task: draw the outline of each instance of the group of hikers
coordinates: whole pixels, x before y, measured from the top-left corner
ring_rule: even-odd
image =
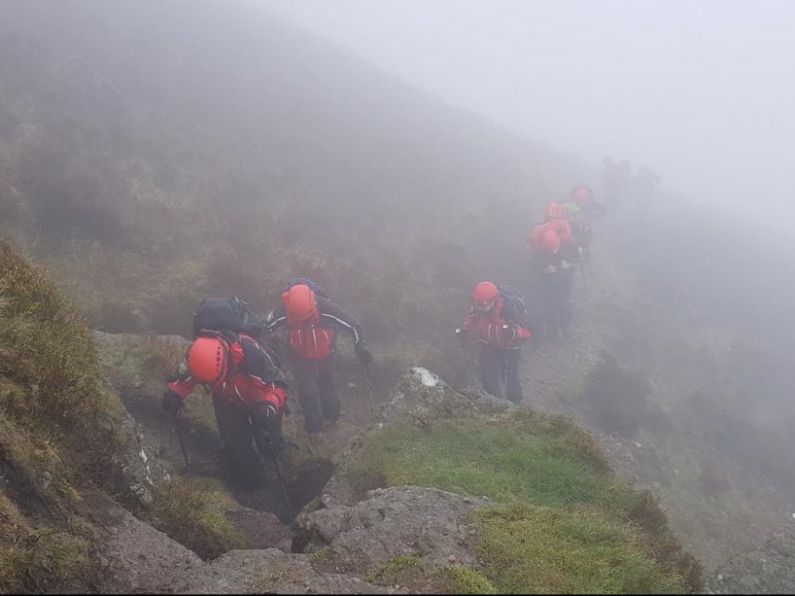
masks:
[[[260,457],[283,450],[282,419],[287,410],[288,389],[279,355],[289,363],[307,434],[320,433],[341,416],[341,403],[334,386],[334,352],[338,333],[348,334],[369,378],[374,361],[361,324],[349,313],[334,303],[319,284],[307,278],[295,278],[286,284],[279,304],[266,316],[257,315],[239,298],[213,298],[202,301],[193,317],[193,340],[162,398],[162,408],[176,416],[187,398],[199,384],[210,391],[223,447],[222,454],[225,469],[233,479],[248,488],[262,487],[266,480]],[[593,220],[605,212],[604,206],[596,202],[588,185],[574,187],[567,200],[546,205],[543,221],[533,228],[527,241],[533,270],[538,277],[543,311],[542,337],[553,338],[568,334],[572,313],[571,296],[575,266],[589,262]],[[519,404],[523,399],[519,368],[522,346],[533,336],[523,295],[510,287],[483,280],[474,289],[471,309],[456,332],[465,345],[477,344],[478,367],[484,390],[495,397],[504,397]]]
[[[592,222],[606,212],[604,205],[595,201],[590,186],[577,185],[565,201],[549,203],[545,208],[543,221],[532,229],[527,244],[530,254],[531,268],[538,281],[542,314],[540,335],[553,341],[560,335],[568,336],[572,313],[571,297],[576,266],[588,264],[591,254]],[[519,373],[522,346],[533,336],[524,299],[520,292],[509,286],[483,281],[476,285],[472,298],[473,305],[462,326],[455,330],[466,349],[467,343],[476,342],[479,373],[485,391],[496,397],[504,397],[517,404],[524,399]]]
[[[193,341],[162,399],[162,409],[175,414],[182,408],[186,397],[199,385],[207,387],[211,394],[222,445],[222,457],[226,471],[237,482],[249,488],[260,488],[266,481],[260,459],[265,453],[278,453],[286,444],[282,434],[282,419],[287,408],[288,388],[274,345],[286,343],[286,358],[291,367],[307,433],[318,433],[341,416],[341,404],[333,383],[333,356],[337,332],[347,332],[352,339],[357,357],[369,372],[373,360],[360,323],[351,315],[331,301],[318,284],[306,278],[298,278],[290,281],[281,296],[281,303],[265,317],[254,314],[246,303],[236,298],[213,298],[202,301],[193,317]]]

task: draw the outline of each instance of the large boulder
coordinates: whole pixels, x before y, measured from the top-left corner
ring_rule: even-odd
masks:
[[[418,555],[431,566],[443,566],[454,560],[465,564],[475,562],[473,551],[475,532],[467,521],[470,512],[489,503],[483,499],[475,499],[437,489],[403,486],[370,491],[366,499],[352,506],[337,506],[303,514],[296,520],[297,532],[294,548],[312,553],[329,546],[334,554],[365,568],[385,562],[399,555]]]
[[[194,553],[150,525],[136,518],[103,495],[91,495],[90,500],[93,516],[104,527],[104,536],[96,546],[96,553],[102,568],[92,588],[99,593],[335,593],[354,594],[377,593],[396,593],[395,589],[388,589],[370,584],[352,575],[324,573],[315,569],[310,555],[292,554],[273,548],[258,550],[237,550],[228,552],[211,563],[204,562]]]

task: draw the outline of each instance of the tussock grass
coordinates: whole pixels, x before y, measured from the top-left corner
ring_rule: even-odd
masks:
[[[219,486],[211,482],[179,478],[160,488],[156,493],[153,507],[147,516],[156,527],[195,552],[204,559],[213,559],[230,550],[242,547],[243,541],[239,533],[225,513],[236,506],[229,494]]]
[[[486,573],[501,593],[680,593],[684,591],[682,578],[673,571],[662,566],[636,545],[638,538],[637,530],[591,511],[576,509],[559,509],[521,505],[510,505],[479,511],[475,516],[481,541],[480,551],[487,568]]]
[[[446,594],[496,594],[497,592],[489,580],[479,572],[464,565],[453,565],[439,569],[434,569],[426,564],[419,555],[413,554],[395,556],[370,572],[366,578],[368,582],[378,585],[387,586],[393,586],[398,585],[415,592]]]
[[[15,593],[23,591],[33,592],[55,585],[62,584],[83,576],[87,572],[89,564],[89,544],[85,537],[41,523],[34,523],[20,511],[14,503],[4,495],[0,494],[0,573],[0,589],[4,593]]]
[[[93,339],[73,304],[58,291],[45,270],[30,265],[7,244],[0,242],[0,469],[5,480],[0,502],[0,591],[37,591],[82,581],[90,568],[89,545],[93,527],[79,516],[80,487],[91,483],[123,497],[131,490],[124,482],[123,462],[128,446],[121,426],[123,409],[118,399],[107,390],[101,379]]]

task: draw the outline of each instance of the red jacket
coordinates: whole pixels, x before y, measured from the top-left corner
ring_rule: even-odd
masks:
[[[531,337],[532,333],[522,322],[520,313],[515,313],[510,304],[506,304],[506,300],[501,296],[495,306],[487,313],[472,312],[465,318],[463,328],[469,332],[477,333],[479,341],[491,347],[503,349],[510,348],[517,348]]]
[[[263,402],[272,405],[278,411],[282,410],[288,397],[287,388],[275,359],[271,354],[251,337],[241,333],[237,342],[231,342],[229,352],[231,361],[230,366],[230,373],[227,378],[209,386],[214,399],[223,399],[242,406],[249,406]],[[184,399],[191,394],[199,383],[187,376],[167,384],[169,388]]]

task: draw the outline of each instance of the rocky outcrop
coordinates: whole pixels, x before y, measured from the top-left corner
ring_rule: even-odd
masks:
[[[95,547],[95,556],[99,564],[99,574],[97,578],[97,591],[107,593],[153,593],[170,591],[176,577],[183,573],[189,573],[205,565],[196,554],[148,524],[138,519],[108,498],[97,494],[91,494],[86,505],[90,506],[92,518],[107,532]]]
[[[302,554],[288,554],[276,549],[233,551],[224,555],[214,562],[190,573],[173,585],[173,593],[200,594],[273,593],[278,594],[383,594],[398,593],[394,589],[377,586],[352,576],[340,574],[328,574],[316,571],[313,567],[310,556]]]
[[[95,494],[91,503],[94,516],[105,529],[106,535],[96,547],[96,556],[101,568],[93,587],[100,593],[337,593],[351,594],[374,593],[395,593],[394,589],[386,589],[368,583],[354,576],[322,573],[314,569],[310,555],[288,553],[274,548],[232,551],[210,563],[203,562],[196,554],[104,497]]]
[[[294,548],[311,552],[329,546],[334,553],[367,568],[387,561],[399,555],[418,555],[433,566],[442,566],[454,561],[466,564],[474,562],[473,546],[475,531],[467,522],[468,515],[474,510],[488,504],[487,500],[475,499],[436,489],[407,486],[370,490],[368,498],[352,506],[337,506],[304,514],[296,520],[298,531]]]
[[[383,421],[387,423],[403,418],[413,419],[421,424],[426,420],[436,418],[494,415],[517,407],[507,400],[496,398],[482,391],[457,391],[437,376],[426,369],[414,366],[403,376],[394,389],[387,404],[383,407]]]

